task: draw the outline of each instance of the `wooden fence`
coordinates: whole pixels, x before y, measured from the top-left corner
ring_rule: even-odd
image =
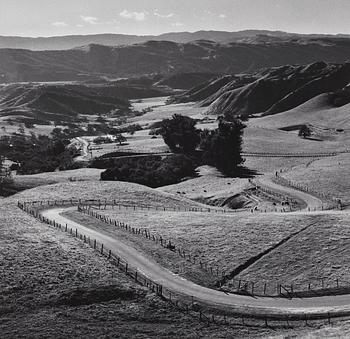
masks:
[[[234,278],[230,277],[228,272],[216,266],[210,265],[202,259],[196,259],[196,256],[190,251],[179,246],[176,241],[165,237],[146,228],[139,228],[133,227],[128,224],[109,217],[98,212],[97,207],[91,206],[85,206],[79,205],[78,211],[95,218],[100,221],[119,228],[136,236],[140,236],[174,252],[192,264],[196,265],[205,272],[213,276],[217,281],[215,285],[217,289],[240,294],[265,297],[269,296],[273,297],[278,296],[291,298],[295,296],[319,294],[326,289],[330,289],[330,293],[335,293],[340,289],[350,288],[350,284],[337,277],[331,280],[325,278],[315,279],[313,282],[306,285],[287,284],[278,282],[274,283],[263,281],[250,281],[243,279]]]
[[[190,212],[213,213],[218,213],[222,214],[229,213],[237,213],[243,210],[238,210],[226,209],[218,207],[179,207],[165,207],[161,205],[157,206],[142,204],[137,205],[133,204],[120,203],[115,199],[62,199],[58,199],[56,200],[47,200],[27,201],[22,203],[25,205],[29,205],[34,206],[41,209],[49,207],[58,206],[78,206],[87,205],[99,206],[100,209],[108,206],[112,206],[118,208],[123,208],[133,210],[152,210],[156,211],[179,212]]]
[[[26,203],[18,202],[18,207],[39,220],[78,239],[94,249],[111,261],[125,274],[139,284],[146,287],[164,300],[168,301],[172,305],[178,310],[198,319],[208,325],[214,324],[227,326],[241,324],[243,325],[277,327],[308,325],[312,321],[314,321],[331,324],[333,318],[342,319],[348,319],[350,315],[349,311],[343,311],[319,313],[295,313],[291,314],[275,313],[266,312],[262,314],[236,307],[231,310],[215,308],[211,308],[207,305],[201,303],[201,301],[192,296],[180,294],[159,284],[148,277],[136,268],[129,265],[128,261],[123,258],[96,240],[86,236],[77,230],[72,228],[67,224],[63,225],[45,217],[40,214],[40,209],[33,205]]]
[[[306,185],[301,184],[285,178],[281,176],[277,171],[274,179],[278,184],[296,189],[304,192],[309,193],[321,199],[322,200],[326,200],[327,202],[328,203],[324,204],[322,209],[342,209],[342,204],[340,199],[331,195],[321,192],[312,189]]]

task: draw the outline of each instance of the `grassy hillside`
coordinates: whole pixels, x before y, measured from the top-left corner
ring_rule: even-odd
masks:
[[[128,100],[120,97],[127,95],[127,90],[112,86],[86,85],[82,84],[71,85],[59,84],[55,85],[41,84],[13,84],[0,87],[0,117],[31,118],[33,122],[43,123],[49,121],[72,121],[76,120],[83,114],[87,115],[108,114],[112,112],[116,115],[126,115],[130,110],[130,104]]]
[[[350,83],[350,64],[339,65],[329,64],[323,62],[319,62],[305,66],[284,66],[268,69],[262,72],[256,73],[248,80],[249,84],[244,84],[245,78],[232,80],[231,83],[224,86],[214,94],[206,99],[202,104],[204,106],[210,105],[207,109],[207,114],[218,114],[241,115],[247,116],[260,113],[267,115],[283,112],[292,109],[321,94],[340,91]],[[350,102],[350,95],[345,91],[333,100],[333,104],[340,106]]]
[[[333,102],[334,94],[323,93],[304,103],[299,106],[285,112],[252,120],[253,125],[269,128],[282,128],[290,126],[295,126],[305,124],[309,124],[317,126],[322,126],[333,129],[346,129],[350,128],[350,114],[349,116],[350,103],[340,107],[336,107]]]

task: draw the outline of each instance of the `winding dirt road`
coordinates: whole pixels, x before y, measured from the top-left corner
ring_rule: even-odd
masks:
[[[281,297],[261,297],[232,294],[228,294],[224,292],[203,287],[181,277],[162,267],[153,260],[145,257],[132,247],[125,244],[117,238],[112,237],[101,230],[100,232],[91,229],[69,219],[62,215],[63,212],[74,209],[74,207],[56,208],[42,211],[43,216],[64,225],[65,224],[83,234],[104,244],[109,249],[123,258],[127,260],[130,265],[136,268],[146,276],[159,284],[172,291],[189,297],[193,297],[196,301],[215,307],[223,308],[241,312],[264,316],[275,315],[298,315],[302,316],[306,314],[310,315],[326,315],[330,312],[332,315],[345,313],[350,315],[350,295],[327,296],[306,298],[297,298],[289,299]],[[302,200],[310,207],[319,207],[323,202],[309,194],[288,187],[280,186],[272,181],[270,177],[266,177],[258,180],[264,185],[270,189],[287,194]],[[347,213],[347,211],[320,211],[311,213],[326,213],[330,214],[335,213]],[[293,213],[308,213],[304,211],[292,212]]]

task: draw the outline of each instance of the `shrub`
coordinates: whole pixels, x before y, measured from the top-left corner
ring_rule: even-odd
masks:
[[[184,177],[195,176],[195,163],[189,158],[183,155],[174,155],[164,158],[163,161],[161,157],[153,157],[149,160],[145,161],[145,158],[131,159],[127,159],[122,165],[107,169],[107,170],[101,173],[101,180],[112,180],[127,181],[145,185],[153,188],[177,183],[181,181]]]

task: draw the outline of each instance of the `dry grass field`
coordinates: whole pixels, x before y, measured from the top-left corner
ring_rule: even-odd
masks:
[[[162,98],[160,98],[159,102],[154,102],[154,104],[159,107],[154,107],[151,111],[141,116],[130,119],[128,120],[133,123],[138,123],[142,125],[149,125],[149,124],[166,118],[170,118],[174,114],[179,114],[187,116],[190,116],[194,118],[202,118],[204,117],[202,113],[204,109],[200,107],[195,103],[172,104],[163,106],[161,106],[162,102]],[[142,107],[144,108],[153,106],[145,106]]]
[[[34,188],[16,195],[18,200],[31,200],[35,201],[40,200],[79,199],[101,199],[102,203],[105,199],[112,200],[116,200],[119,204],[132,205],[139,205],[155,207],[188,208],[203,207],[203,205],[192,201],[185,198],[154,190],[145,186],[131,183],[114,181],[110,182],[106,181],[96,181],[88,182],[72,182],[56,184]]]
[[[320,159],[312,162],[307,166],[296,166],[292,171],[287,173],[284,176],[294,181],[308,186],[314,190],[335,196],[339,198],[346,203],[350,203],[349,195],[350,191],[350,183],[348,179],[350,175],[350,154],[342,154],[335,157]]]
[[[300,165],[305,165],[314,160],[314,158],[307,158],[289,157],[285,158],[279,157],[274,157],[270,158],[266,157],[246,157],[245,161],[244,166],[252,170],[257,172],[257,174],[264,174],[273,173],[281,169],[285,170],[288,169],[288,170]]]
[[[300,215],[273,215],[242,213],[232,214],[188,212],[133,211],[122,209],[108,209],[99,211],[115,220],[127,223],[132,227],[145,228],[170,240],[175,244],[181,247],[199,261],[205,262],[216,271],[216,267],[221,272],[229,273],[252,257],[275,245],[283,239],[296,232],[314,221],[315,217],[307,217]]]
[[[335,129],[337,128],[346,129],[350,129],[350,122],[348,114],[350,105],[348,104],[340,107],[336,107],[330,103],[329,94],[324,93],[288,111],[273,115],[253,120],[253,124],[258,126],[277,129],[278,128],[302,124],[312,124],[318,126]]]
[[[257,152],[280,153],[280,154],[287,153],[295,153],[299,152],[310,153],[321,153],[338,151],[346,149],[344,143],[348,136],[343,134],[330,140],[325,140],[321,141],[309,139],[305,139],[298,137],[297,133],[288,132],[286,131],[262,128],[247,124],[249,125],[244,131],[244,140],[243,151],[248,152]]]
[[[339,215],[329,216],[318,216],[318,222],[278,248],[257,262],[242,273],[239,278],[256,281],[260,280],[264,281],[268,280],[277,283],[292,284],[299,289],[307,290],[309,282],[312,288],[322,288],[322,283],[321,279],[324,279],[324,286],[336,286],[336,280],[338,277],[340,285],[349,285],[350,281],[350,268],[348,264],[350,259],[350,229],[348,223],[348,216],[343,216]]]
[[[157,190],[180,195],[192,199],[200,199],[205,198],[213,200],[229,197],[240,193],[245,189],[249,187],[248,179],[240,178],[230,178],[224,176],[214,168],[209,166],[202,166],[197,169],[199,176],[173,185],[165,186],[158,188]]]
[[[33,188],[39,186],[48,185],[52,184],[65,182],[84,181],[97,181],[100,179],[100,175],[103,170],[91,168],[83,168],[75,170],[63,171],[44,173],[37,174],[31,175],[17,175],[13,176],[14,186],[18,191]]]

